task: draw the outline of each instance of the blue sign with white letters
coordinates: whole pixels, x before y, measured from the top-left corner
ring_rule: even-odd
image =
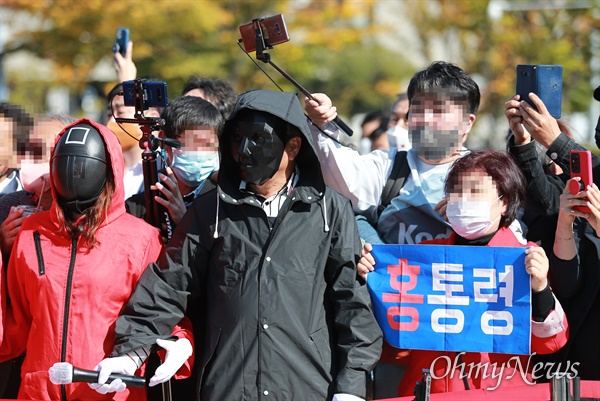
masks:
[[[525,269],[525,248],[510,247],[418,245],[373,245],[372,254],[376,260],[375,270],[368,274],[367,282],[373,303],[375,315],[388,343],[397,348],[447,351],[486,352],[513,354],[530,354],[531,320],[531,295],[530,278]]]

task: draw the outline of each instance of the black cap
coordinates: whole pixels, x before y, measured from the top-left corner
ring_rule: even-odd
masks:
[[[593,96],[595,100],[600,102],[600,86],[598,86],[594,91]]]

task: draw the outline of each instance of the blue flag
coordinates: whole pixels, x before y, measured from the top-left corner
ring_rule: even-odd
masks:
[[[376,261],[375,270],[368,274],[367,282],[374,308],[375,315],[387,342],[397,348],[445,351],[486,352],[513,354],[530,354],[531,310],[530,278],[524,263],[526,248],[423,245],[373,245],[372,253]]]

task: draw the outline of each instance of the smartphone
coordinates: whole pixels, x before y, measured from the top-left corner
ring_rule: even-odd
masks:
[[[143,100],[143,111],[151,107],[156,107],[161,108],[166,107],[168,103],[167,92],[167,86],[165,82],[156,82],[152,81],[150,82],[146,81],[142,83],[142,88],[144,93]],[[123,93],[125,106],[136,106],[136,96],[135,81],[123,81]]]
[[[537,110],[534,104],[529,98],[528,93],[533,92],[543,101],[551,116],[557,119],[561,117],[562,93],[562,77],[563,67],[560,65],[517,65],[516,72],[517,76],[516,83],[516,93],[520,96],[521,100],[525,100]]]
[[[286,42],[290,40],[284,18],[282,14],[279,14],[274,16],[262,18],[259,22],[264,40],[266,46],[271,47]],[[239,27],[240,32],[245,51],[248,53],[256,51],[256,34],[253,21],[252,22]]]
[[[127,46],[129,42],[129,28],[118,28],[116,35],[116,40],[114,45],[112,49],[114,53],[118,52],[124,57],[125,57]]]
[[[577,177],[581,177],[581,181],[571,181],[569,184],[569,191],[574,195],[583,190],[593,183],[592,168],[592,153],[588,150],[570,150],[570,164],[571,178]],[[574,206],[573,209],[583,212],[591,213],[591,210],[586,206]]]

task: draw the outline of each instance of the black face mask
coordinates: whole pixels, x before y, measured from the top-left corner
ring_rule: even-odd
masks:
[[[58,142],[51,161],[51,175],[53,184],[58,197],[57,202],[65,209],[77,213],[82,213],[95,203],[105,186],[107,171],[106,148],[101,135],[95,127],[85,123],[81,123],[70,127],[62,136]]]
[[[451,155],[458,149],[459,141],[459,130],[438,130],[425,126],[408,129],[412,147],[417,155],[429,160],[433,161],[442,159]]]
[[[235,139],[232,145],[232,149],[239,167],[242,180],[254,185],[261,185],[273,177],[279,168],[285,148],[285,144],[280,138],[278,134],[285,134],[287,123],[267,113],[254,112],[243,117],[235,124]]]

